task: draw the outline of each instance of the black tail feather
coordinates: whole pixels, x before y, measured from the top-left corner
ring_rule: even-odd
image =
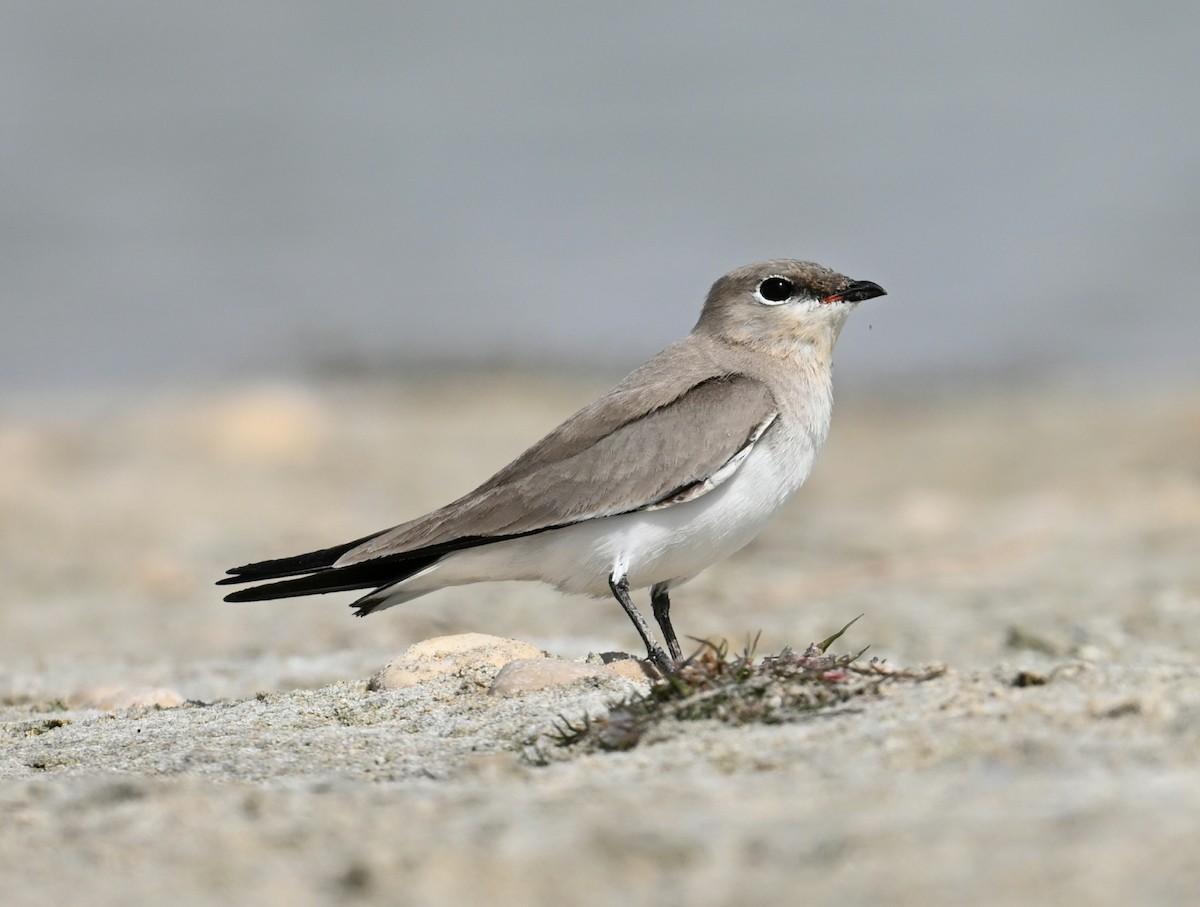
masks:
[[[490,537],[468,536],[409,551],[385,555],[339,567],[333,565],[349,551],[383,534],[379,532],[347,543],[295,556],[257,562],[227,570],[229,575],[217,581],[218,585],[260,582],[264,584],[229,593],[223,600],[231,602],[249,602],[388,586],[408,578],[454,551],[539,533],[554,526],[532,532]],[[369,612],[377,605],[363,606],[356,602],[359,617]]]
[[[226,596],[224,600],[230,602],[261,601],[315,594],[320,594],[386,586],[403,580],[436,562],[442,555],[438,553],[420,557],[404,556],[386,557],[334,569],[327,566],[313,570],[310,574],[235,591]],[[237,577],[234,582],[251,581],[246,577]],[[287,576],[292,574],[277,574],[275,576]]]

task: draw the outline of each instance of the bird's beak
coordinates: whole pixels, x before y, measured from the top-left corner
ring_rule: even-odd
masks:
[[[886,291],[879,285],[870,281],[853,281],[840,291],[822,298],[821,302],[825,303],[842,302],[858,302],[886,295]]]

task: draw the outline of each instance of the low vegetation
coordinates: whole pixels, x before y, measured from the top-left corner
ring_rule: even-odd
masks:
[[[864,697],[876,695],[884,684],[923,682],[944,674],[944,668],[936,667],[913,670],[896,669],[877,659],[862,661],[866,648],[853,654],[830,655],[829,649],[858,618],[836,633],[798,653],[787,647],[777,655],[755,658],[755,641],[740,652],[731,652],[727,644],[701,643],[701,649],[672,672],[654,682],[647,694],[627,697],[613,705],[606,714],[574,721],[560,716],[552,734],[545,738],[551,747],[579,752],[626,750],[641,742],[652,730],[674,721],[715,720],[734,725],[784,723]],[[535,762],[553,761],[554,755],[541,746],[536,748]]]

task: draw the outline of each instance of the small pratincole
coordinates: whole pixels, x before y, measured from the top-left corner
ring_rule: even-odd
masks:
[[[808,476],[828,432],[832,407],[832,353],[847,316],[859,302],[886,294],[878,284],[849,278],[809,261],[771,260],[744,266],[715,281],[693,332],[640,366],[604,396],[580,410],[473,491],[425,516],[328,549],[233,568],[220,584],[273,581],[229,594],[226,601],[252,601],[352,590],[371,590],[351,604],[360,617],[444,587],[486,581],[536,579],[566,592],[616,598],[635,625],[651,661],[667,671],[683,656],[670,619],[669,591],[746,545]],[[664,651],[631,599],[630,591],[649,587],[653,614],[667,643]]]

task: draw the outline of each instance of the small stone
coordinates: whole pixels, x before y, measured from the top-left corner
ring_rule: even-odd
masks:
[[[1049,678],[1046,674],[1030,669],[1022,669],[1017,671],[1011,682],[1012,687],[1022,688],[1045,685],[1049,682]]]
[[[369,680],[368,689],[372,691],[406,688],[449,674],[463,674],[502,668],[508,663],[518,659],[541,659],[549,656],[529,643],[482,634],[471,633],[433,638],[414,644],[400,656],[389,662]]]
[[[616,673],[605,666],[553,659],[516,659],[505,665],[496,676],[489,689],[490,694],[503,696],[568,685],[584,678],[617,677]]]
[[[183,704],[184,700],[179,694],[172,690],[164,688],[127,688],[111,686],[95,688],[78,692],[68,697],[67,704],[71,709],[86,710],[114,711],[139,708],[172,708]]]
[[[659,677],[658,671],[647,662],[632,656],[627,656],[606,661],[606,665],[609,670],[626,679],[641,683],[647,683]]]

